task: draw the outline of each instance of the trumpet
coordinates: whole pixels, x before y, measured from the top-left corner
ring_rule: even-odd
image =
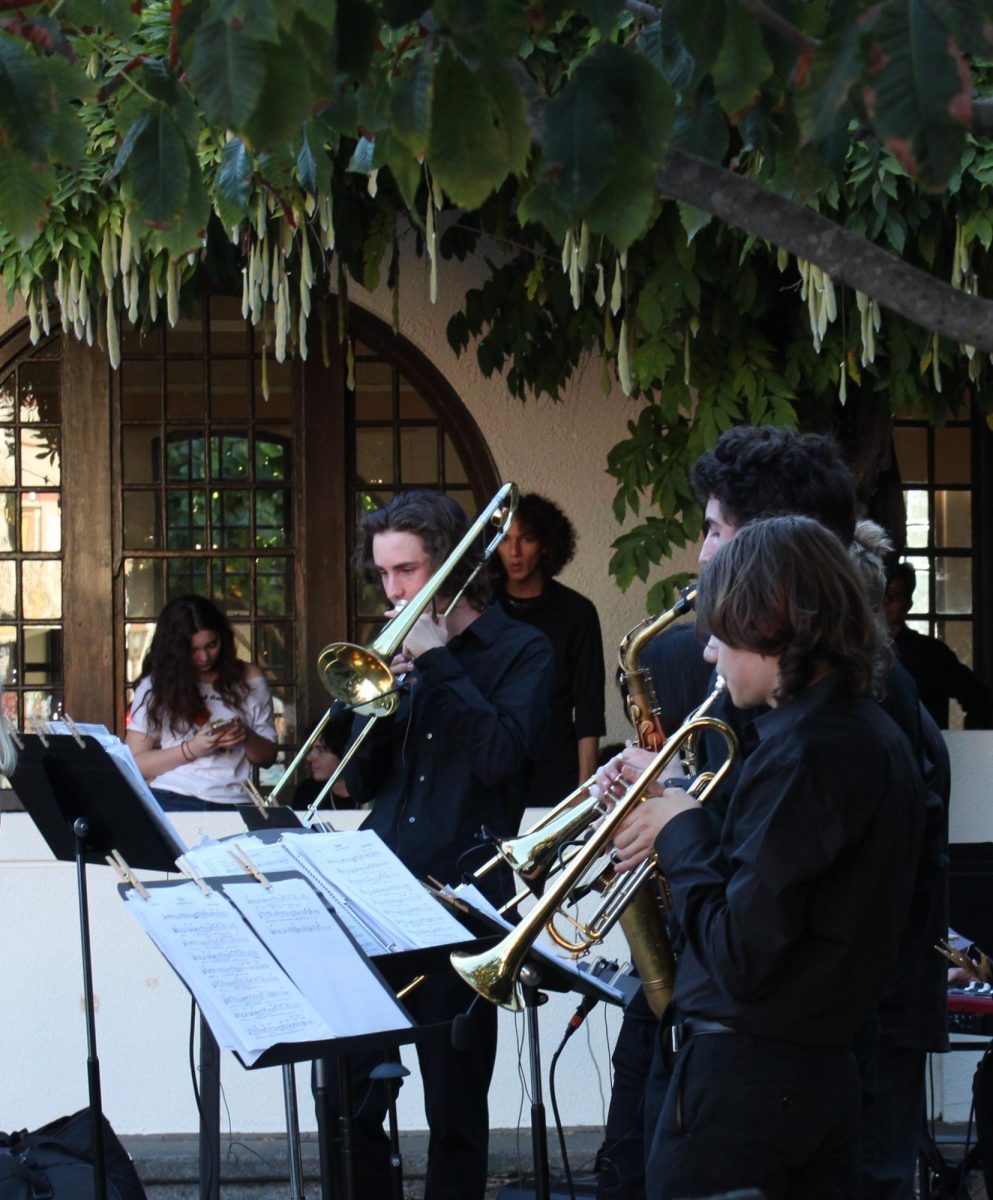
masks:
[[[696,797],[702,804],[725,777],[738,750],[735,735],[727,724],[712,717],[694,714],[676,731],[574,855],[524,919],[496,946],[482,954],[454,953],[449,957],[457,974],[487,1000],[515,1012],[524,1008],[518,979],[526,957],[537,937],[579,888],[590,869],[604,853],[618,827],[644,798],[648,789],[690,740],[711,729],[726,740],[727,758],[700,789]],[[582,927],[588,945],[601,940],[657,868],[652,856],[636,870],[617,877],[591,919]]]
[[[510,529],[518,503],[518,489],[513,482],[503,484],[448,556],[415,595],[367,647],[339,641],[325,646],[317,659],[322,684],[335,701],[347,709],[370,717],[306,812],[306,819],[310,821],[379,718],[393,713],[398,703],[398,690],[403,678],[394,676],[389,664],[422,614],[435,600],[447,580],[487,526],[494,523],[497,529],[472,572],[444,610],[445,618],[451,613]],[[292,770],[335,711],[332,703],[318,729],[291,765]],[[288,769],[270,795],[270,800],[288,774]]]

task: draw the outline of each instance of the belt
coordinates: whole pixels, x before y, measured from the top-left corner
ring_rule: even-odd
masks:
[[[731,1034],[739,1032],[726,1023],[702,1018],[690,1018],[681,1019],[674,1022],[670,1030],[671,1042],[673,1053],[677,1052],[687,1041],[696,1036],[710,1034]]]

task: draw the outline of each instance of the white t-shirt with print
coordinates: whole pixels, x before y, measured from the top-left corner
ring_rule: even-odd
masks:
[[[243,744],[217,750],[215,754],[194,760],[160,774],[150,781],[151,786],[211,802],[237,804],[250,802],[242,785],[250,776],[250,765]],[[247,728],[267,740],[276,741],[272,696],[264,675],[259,674],[246,680],[247,694],[239,707],[233,708],[226,703],[212,684],[198,684],[209,719],[239,717]],[[155,738],[163,749],[171,748],[190,736],[193,731],[186,729],[176,730],[167,722],[161,729],[149,721],[148,706],[151,690],[151,679],[147,676],[138,683],[132,704],[128,728]]]

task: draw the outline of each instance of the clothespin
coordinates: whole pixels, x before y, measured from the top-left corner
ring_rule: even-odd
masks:
[[[979,982],[988,983],[993,979],[993,965],[988,957],[980,951],[978,960],[973,958],[964,951],[960,950],[953,946],[943,938],[934,948],[956,966],[965,971]]]
[[[239,847],[228,847],[228,853],[240,868],[255,878],[267,889],[271,888],[271,883],[245,852]]]
[[[210,896],[212,892],[211,888],[188,860],[185,855],[181,855],[176,861],[176,866],[183,875],[194,883],[205,896]]]
[[[42,722],[39,722],[34,716],[30,715],[26,718],[28,722],[41,742],[44,748],[49,748],[49,743],[46,736],[46,731]]]
[[[106,856],[106,861],[116,872],[123,881],[128,884],[146,901],[150,899],[150,894],[137,877],[118,850],[114,849],[109,856]]]
[[[441,902],[463,913],[468,913],[472,910],[467,903],[453,893],[449,887],[443,885],[432,876],[428,876],[428,882],[421,881],[423,886],[433,896]]]
[[[63,712],[60,719],[65,724],[74,740],[81,748],[85,749],[86,745],[75,723],[68,713]]]
[[[14,744],[18,749],[23,751],[24,745],[17,730],[9,721],[5,715],[0,714],[0,719],[5,730]]]
[[[269,809],[265,799],[254,784],[249,778],[241,782],[244,789],[253,803],[265,819],[269,820]]]

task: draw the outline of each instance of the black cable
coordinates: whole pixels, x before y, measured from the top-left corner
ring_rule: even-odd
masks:
[[[565,1178],[571,1200],[576,1200],[576,1194],[564,1136],[564,1131],[558,1107],[555,1085],[555,1074],[557,1063],[568,1041],[584,1022],[587,1016],[599,1000],[594,996],[584,997],[569,1021],[559,1045],[552,1056],[549,1072],[549,1091],[552,1110],[563,1163]]]

